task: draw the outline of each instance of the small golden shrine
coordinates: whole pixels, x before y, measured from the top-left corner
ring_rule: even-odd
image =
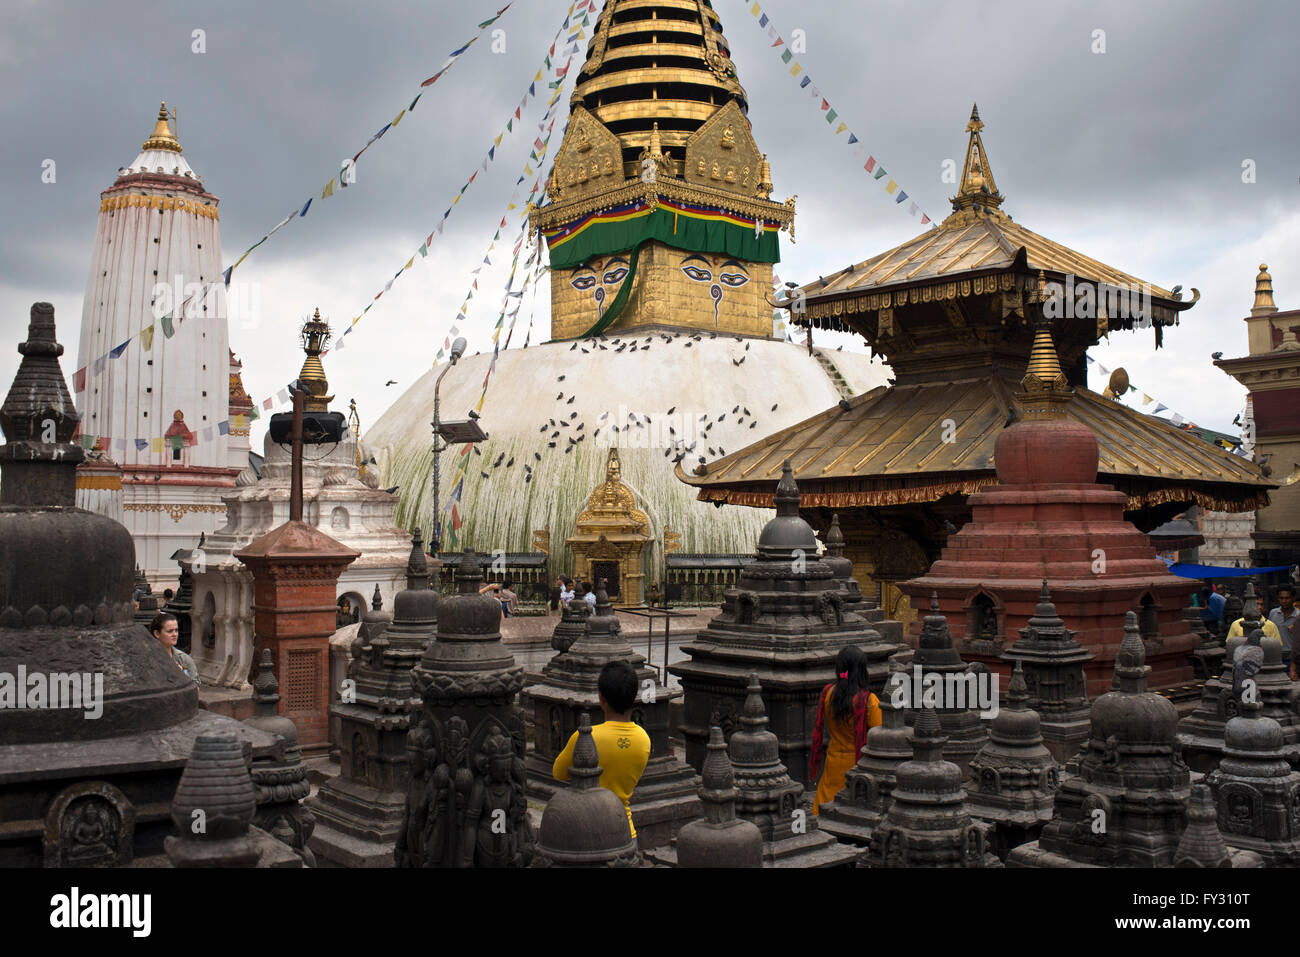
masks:
[[[645,578],[644,559],[647,545],[652,541],[647,514],[637,507],[632,490],[621,481],[621,465],[616,448],[610,448],[605,480],[593,490],[584,509],[577,518],[575,534],[566,540],[574,553],[575,578],[596,585],[603,577],[612,604],[616,606],[641,605]]]

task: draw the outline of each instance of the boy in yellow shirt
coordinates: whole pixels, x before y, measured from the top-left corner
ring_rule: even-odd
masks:
[[[596,746],[602,771],[599,784],[617,795],[626,808],[632,838],[636,837],[629,804],[630,798],[648,762],[651,746],[649,735],[643,728],[631,721],[630,716],[638,688],[636,673],[626,661],[611,661],[604,666],[598,678],[599,702],[606,720],[592,728],[592,736]],[[578,734],[574,732],[563,751],[557,757],[553,766],[553,777],[558,781],[568,781]]]

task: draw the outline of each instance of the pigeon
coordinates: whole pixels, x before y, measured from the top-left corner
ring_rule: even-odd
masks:
[[[690,348],[692,344],[691,342],[687,342],[685,345],[686,348]]]
[[[675,435],[675,431],[670,425],[668,429],[670,435],[676,436]]]
[[[387,387],[397,383],[397,380],[393,380],[389,379],[385,384],[385,387]]]
[[[571,452],[573,447],[574,446],[570,445],[565,448],[565,453],[567,454]]]
[[[580,443],[582,441],[587,437],[584,434],[583,436],[579,436],[575,443],[574,444]]]
[[[701,456],[698,459],[699,463],[702,465],[706,463],[706,461],[705,457]]]
[[[703,422],[707,421],[708,417],[707,414],[702,414],[700,417],[699,422]]]
[[[506,453],[503,451],[498,457],[498,458],[494,463],[492,467],[495,468],[499,467],[504,459]]]
[[[1223,353],[1220,351],[1212,353],[1212,359],[1216,361],[1222,359]]]
[[[549,420],[549,425],[553,428],[556,424],[556,422],[553,418]]]
[[[527,483],[531,482],[532,476],[533,475],[529,474],[525,476],[525,483]]]
[[[513,456],[506,462],[505,468],[509,468],[513,465],[515,460]]]
[[[553,439],[558,437],[559,433],[558,429],[552,433],[550,437],[551,438]]]
[[[580,350],[582,354],[589,354],[589,350],[587,349],[584,349]]]
[[[1016,422],[1019,417],[1018,413],[1014,405],[1009,407],[1007,416],[1004,422],[1003,428],[1007,428]]]
[[[841,345],[837,347],[837,351],[840,352],[842,352],[843,348],[843,346]]]
[[[775,404],[771,407],[771,411],[775,411],[778,407],[779,402]]]
[[[671,415],[675,413],[675,406],[672,406],[667,412],[668,415]]]
[[[744,348],[745,348],[746,351],[748,351],[750,347],[750,343],[746,343]]]
[[[723,449],[720,445],[719,447],[719,455],[721,456],[725,456],[726,454],[725,449]]]
[[[726,414],[724,413],[718,417],[717,422],[721,422],[725,420],[725,416]]]
[[[576,395],[570,398],[566,403],[571,405],[576,399]]]
[[[744,416],[750,416],[751,414],[750,409],[749,411],[747,407],[743,407],[743,412]]]
[[[538,432],[543,433],[547,430],[548,426],[544,424],[540,429]]]
[[[739,360],[732,360],[734,366],[739,366],[745,361],[745,357],[743,357]]]
[[[575,431],[579,431],[583,429],[585,425],[585,423],[580,423],[575,427]]]
[[[629,352],[633,352],[638,350],[638,346],[635,342],[629,347]]]
[[[672,449],[667,447],[664,451],[664,457],[667,458],[671,453]]]
[[[643,418],[645,423],[649,423],[652,421],[649,415],[644,415]]]
[[[599,421],[603,421],[605,419],[609,416],[609,412],[605,411],[599,416]]]
[[[740,408],[740,406],[738,405],[734,407],[731,411],[733,414],[737,412]]]
[[[751,429],[755,428],[757,423],[752,421],[749,427]]]
[[[578,346],[576,342],[571,346],[570,351],[574,351]]]
[[[557,396],[555,401],[559,401],[559,400],[563,399],[564,395],[561,391]]]
[[[844,411],[850,411],[851,407],[847,399],[840,398],[838,405]]]
[[[577,418],[578,414],[577,412],[573,412],[570,416],[570,421]]]
[[[597,427],[592,434],[594,435],[592,436],[598,437],[600,431],[600,427]]]
[[[562,375],[558,376],[557,381],[564,381],[566,377],[566,376],[562,374]]]
[[[956,525],[948,519],[944,519],[944,529],[950,534],[956,533],[958,529]]]
[[[538,451],[534,453],[536,461],[540,461],[542,456]]]
[[[1182,288],[1181,284],[1174,286],[1171,291],[1171,294],[1174,299],[1177,300],[1181,298],[1181,292]]]
[[[717,454],[713,448],[709,447],[707,450],[711,457],[716,457]]]
[[[478,455],[482,455],[481,449],[475,444],[473,447],[474,454]]]
[[[389,494],[395,494],[400,487],[400,485],[396,485],[392,487],[385,490]]]
[[[531,465],[525,463],[524,468],[526,472],[531,473],[532,469]]]
[[[552,441],[548,443],[548,448],[555,448],[557,444],[555,441]]]
[[[481,472],[480,475],[481,473],[482,478],[487,479],[491,476],[486,472]]]

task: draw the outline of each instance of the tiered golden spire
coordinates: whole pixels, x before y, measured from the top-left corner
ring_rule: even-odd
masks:
[[[1270,315],[1278,311],[1273,296],[1272,281],[1266,264],[1261,264],[1256,280],[1254,304],[1250,314],[1254,316]]]
[[[170,126],[165,102],[161,102],[159,111],[154,130],[142,146],[142,151],[157,150],[166,150],[181,153],[182,149]]]
[[[999,209],[1005,197],[999,193],[982,142],[980,132],[984,127],[975,104],[972,108],[971,115],[966,130],[970,135],[957,195],[950,200],[955,214],[965,211],[1001,218],[1006,216]]]
[[[1068,379],[1061,367],[1051,332],[1051,322],[1045,319],[1040,322],[1036,331],[1025,375],[1021,383],[1021,392],[1016,394],[1016,400],[1021,409],[1023,418],[1027,420],[1063,418],[1065,414],[1065,407],[1073,397],[1074,392],[1069,386]]]
[[[328,394],[328,382],[319,357],[332,335],[327,321],[323,320],[317,307],[313,317],[305,322],[300,332],[306,357],[299,375],[299,381],[309,394],[304,408],[308,411],[326,412],[334,396]]]

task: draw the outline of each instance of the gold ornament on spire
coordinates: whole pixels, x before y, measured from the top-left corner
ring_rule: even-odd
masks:
[[[303,324],[300,334],[306,357],[299,375],[299,381],[309,394],[305,406],[306,411],[326,412],[334,396],[328,394],[328,382],[319,357],[326,347],[332,335],[327,321],[323,320],[317,307],[313,317]]]
[[[1269,315],[1278,312],[1273,296],[1272,281],[1266,264],[1261,264],[1256,280],[1254,304],[1250,314],[1254,316]]]
[[[159,111],[154,130],[142,146],[142,151],[157,150],[166,150],[181,153],[182,149],[170,126],[165,102],[161,102]]]
[[[983,146],[980,134],[984,125],[979,115],[977,105],[973,105],[970,118],[966,130],[970,135],[957,195],[951,198],[954,214],[963,213],[969,216],[984,215],[996,218],[1006,218],[999,208],[1005,198],[998,190]]]
[[[1050,322],[1044,319],[1038,326],[1032,346],[1026,373],[1021,383],[1021,392],[1016,394],[1016,400],[1021,409],[1023,420],[1064,418],[1065,407],[1073,397],[1074,392],[1069,386],[1067,377],[1061,367],[1052,336]]]

